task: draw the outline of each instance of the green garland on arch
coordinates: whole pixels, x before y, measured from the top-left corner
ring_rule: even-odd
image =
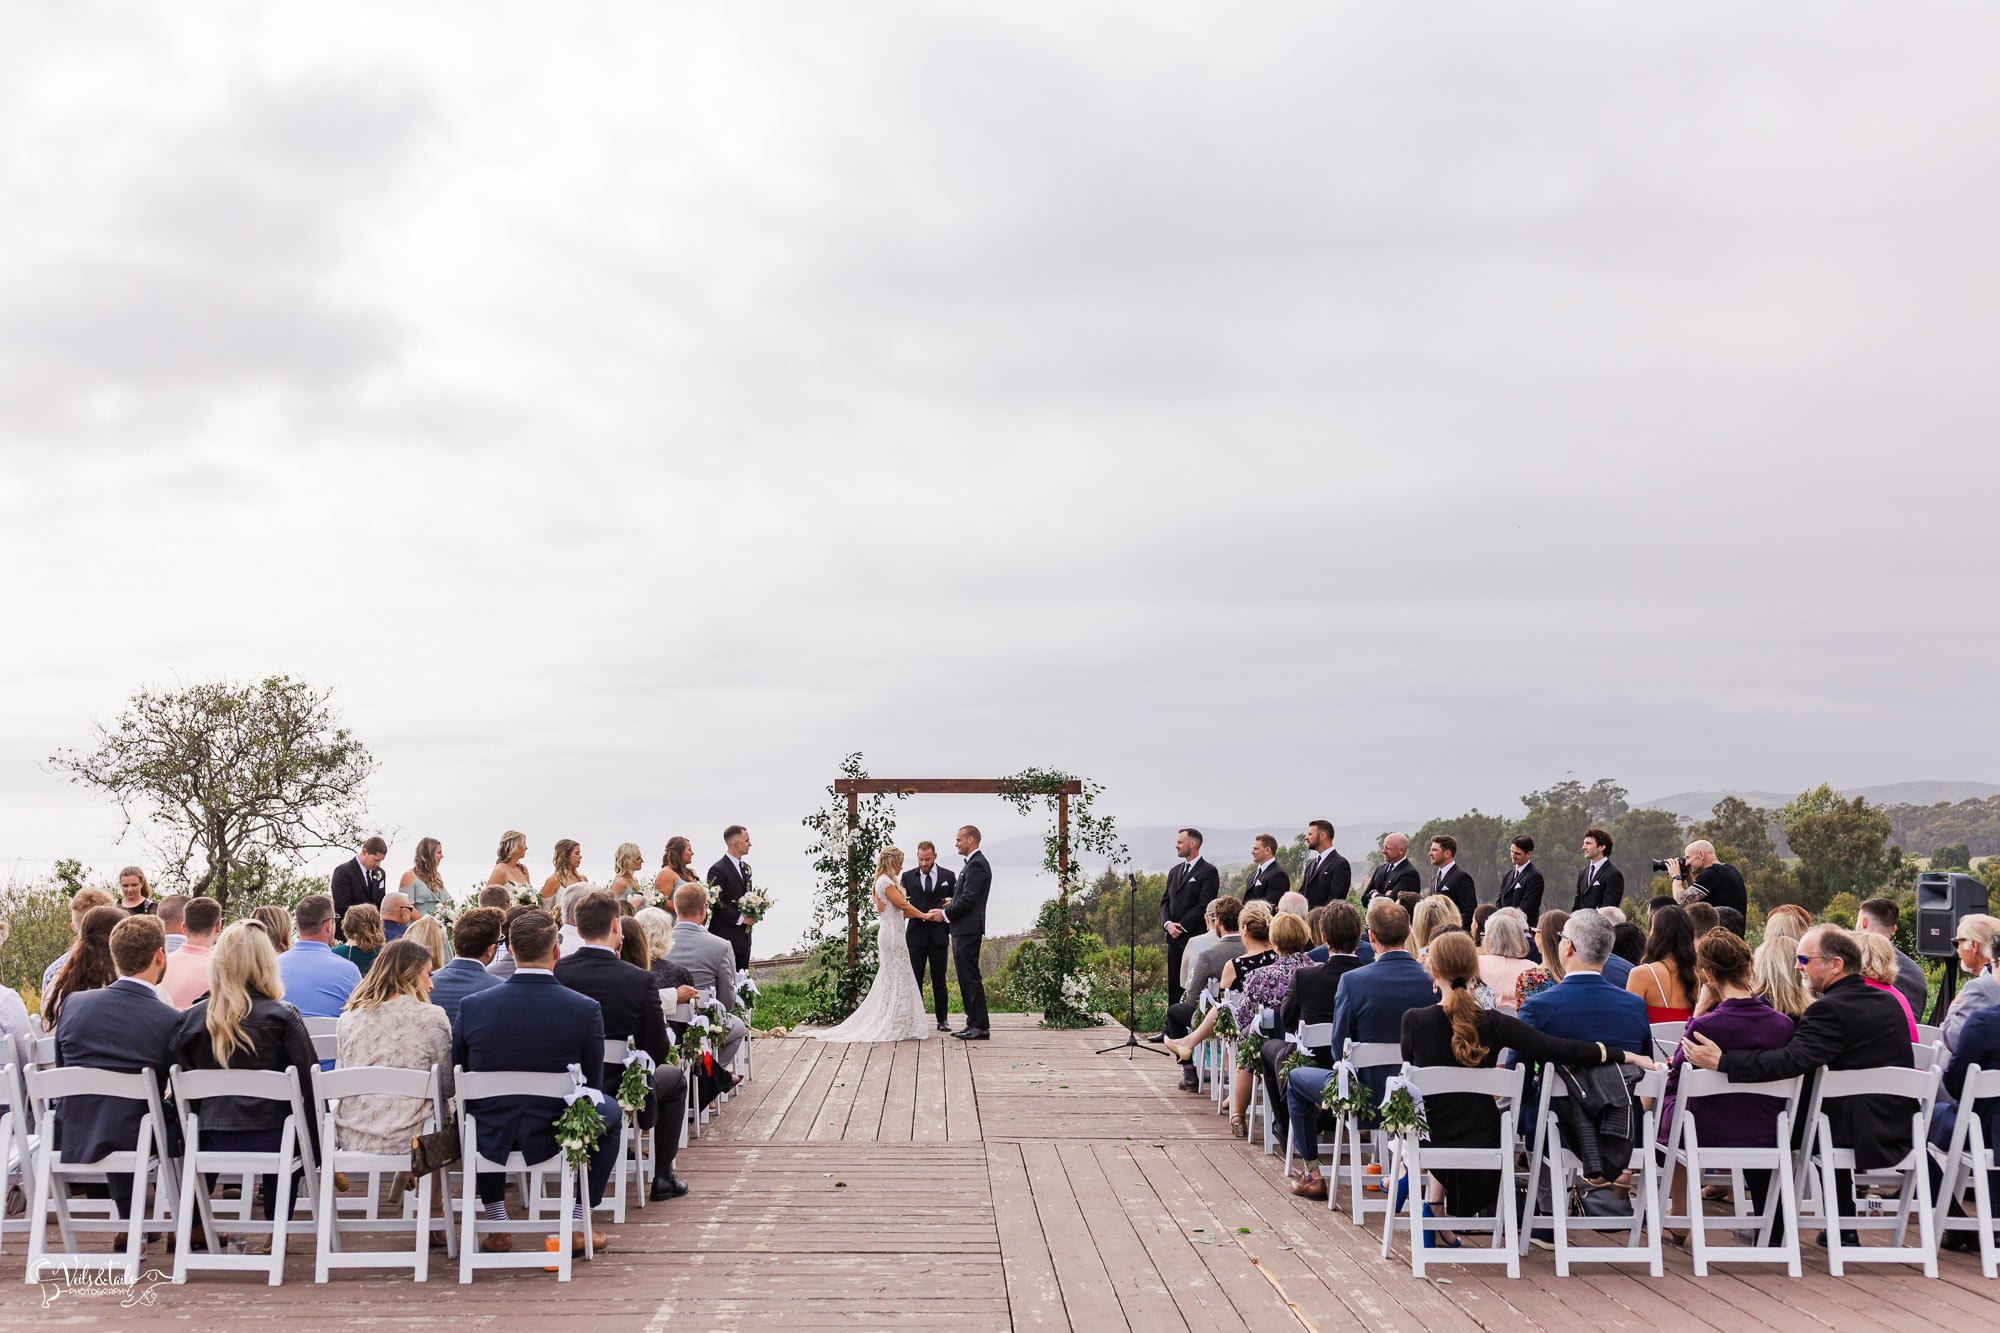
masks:
[[[1024,995],[1041,1013],[1044,1028],[1080,1028],[1100,1025],[1109,979],[1095,972],[1086,961],[1102,947],[1096,935],[1076,929],[1071,906],[1072,897],[1087,885],[1079,863],[1085,855],[1117,865],[1128,860],[1128,851],[1118,837],[1112,817],[1098,815],[1093,807],[1102,785],[1055,770],[1029,768],[1003,779],[1001,796],[1023,815],[1031,814],[1040,802],[1051,820],[1044,841],[1043,868],[1058,881],[1058,895],[1043,905],[1036,924],[1036,938],[1024,942],[1011,965]],[[1064,865],[1064,845],[1056,818],[1065,786],[1080,781],[1081,792],[1069,798],[1068,865]]]

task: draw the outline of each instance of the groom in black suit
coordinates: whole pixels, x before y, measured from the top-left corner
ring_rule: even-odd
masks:
[[[723,833],[726,855],[709,868],[707,883],[718,888],[717,901],[708,925],[709,932],[731,944],[738,971],[747,969],[750,962],[750,928],[742,923],[738,904],[752,886],[751,868],[746,859],[751,843],[747,829],[740,825],[730,825]]]
[[[980,967],[980,953],[984,931],[986,902],[991,889],[992,871],[980,848],[981,836],[978,828],[968,825],[957,830],[956,847],[966,860],[957,878],[957,889],[948,908],[933,909],[929,920],[947,925],[961,994],[967,1017],[967,1028],[952,1034],[966,1040],[990,1039],[989,1018]]]
[[[948,983],[945,969],[950,929],[945,925],[928,919],[928,914],[943,908],[950,901],[957,877],[950,870],[937,866],[935,845],[926,839],[916,844],[917,866],[902,875],[902,887],[910,904],[926,914],[926,919],[909,919],[906,928],[906,941],[921,996],[927,969],[930,975],[939,1031],[949,1031]]]
[[[380,907],[384,899],[386,883],[382,865],[390,847],[382,837],[376,836],[367,839],[354,859],[337,867],[331,878],[330,890],[333,901],[336,939],[345,940],[342,922],[349,907],[359,904],[366,904]]]

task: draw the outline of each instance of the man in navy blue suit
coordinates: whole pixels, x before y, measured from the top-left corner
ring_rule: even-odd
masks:
[[[1577,1040],[1602,1042],[1613,1049],[1643,1055],[1652,1055],[1651,1034],[1643,999],[1612,984],[1602,973],[1610,953],[1614,927],[1600,912],[1586,910],[1569,917],[1558,945],[1564,974],[1561,982],[1538,993],[1520,1007],[1521,1020],[1550,1035]]]
[[[1332,1022],[1332,1053],[1340,1059],[1347,1041],[1400,1043],[1403,1015],[1410,1009],[1436,1004],[1438,996],[1431,976],[1406,948],[1411,926],[1409,914],[1401,905],[1382,897],[1370,903],[1366,919],[1374,960],[1343,975],[1336,991]],[[1364,1072],[1364,1080],[1379,1093],[1389,1074],[1387,1067]]]
[[[462,1002],[467,998],[499,984],[503,981],[486,970],[497,950],[505,914],[497,908],[482,907],[469,910],[459,917],[453,928],[454,957],[432,974],[431,1002],[444,1009],[456,1034]]]
[[[453,1046],[455,1064],[468,1071],[562,1073],[577,1065],[586,1084],[595,1089],[603,1080],[604,1025],[600,1003],[563,986],[554,976],[560,926],[548,913],[533,909],[515,919],[507,940],[518,967],[508,981],[463,999]],[[566,1104],[554,1098],[509,1096],[481,1099],[468,1105],[477,1121],[479,1154],[502,1163],[516,1150],[530,1163],[545,1161],[559,1152],[553,1126]],[[596,1102],[607,1125],[590,1160],[587,1183],[591,1207],[600,1203],[621,1149],[621,1112],[613,1098]],[[487,1221],[507,1221],[504,1173],[488,1172],[478,1175],[478,1193]],[[481,1246],[494,1250],[511,1249],[511,1238],[502,1234],[486,1237]],[[602,1232],[592,1232],[592,1248],[599,1253],[606,1247]]]
[[[89,1068],[121,1073],[150,1071],[164,1094],[172,1037],[179,1014],[155,989],[166,968],[165,932],[155,916],[137,915],[117,923],[110,936],[110,950],[119,978],[105,989],[76,992],[64,1002],[56,1034],[56,1063],[63,1067]],[[144,1103],[111,1098],[79,1096],[64,1099],[55,1120],[58,1147],[64,1162],[95,1162],[114,1152],[134,1150],[147,1107]],[[109,1174],[109,1191],[122,1218],[126,1215],[133,1188],[130,1174]],[[169,1155],[171,1145],[156,1141],[152,1148],[157,1157]]]

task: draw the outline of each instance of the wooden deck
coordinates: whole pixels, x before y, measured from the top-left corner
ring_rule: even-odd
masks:
[[[281,1289],[246,1275],[201,1276],[185,1287],[159,1286],[153,1307],[122,1311],[114,1301],[63,1299],[44,1312],[38,1291],[19,1282],[22,1242],[11,1236],[1,1264],[0,1325],[132,1326],[167,1321],[212,1330],[290,1321],[512,1329],[585,1314],[599,1330],[897,1328],[1099,1330],[1447,1330],[1850,1329],[1983,1323],[2000,1293],[1968,1255],[1943,1255],[1941,1280],[1890,1267],[1838,1281],[1825,1274],[1823,1254],[1808,1247],[1802,1280],[1773,1269],[1719,1270],[1697,1282],[1685,1253],[1669,1248],[1664,1279],[1592,1268],[1558,1281],[1547,1253],[1530,1253],[1521,1280],[1454,1265],[1413,1280],[1402,1245],[1392,1261],[1379,1258],[1379,1234],[1292,1198],[1282,1187],[1280,1162],[1228,1136],[1207,1099],[1178,1091],[1175,1064],[1157,1054],[1092,1056],[1123,1031],[1044,1032],[1022,1017],[997,1016],[994,1040],[970,1046],[946,1039],[890,1047],[830,1046],[802,1039],[759,1043],[757,1076],[681,1160],[692,1194],[645,1210],[613,1232],[614,1247],[564,1287],[542,1273],[486,1274],[465,1288],[437,1251],[431,1282],[355,1272],[316,1288],[308,1256],[293,1258]]]

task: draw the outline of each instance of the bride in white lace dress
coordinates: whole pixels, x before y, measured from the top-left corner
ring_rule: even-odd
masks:
[[[892,845],[879,856],[872,894],[879,921],[877,973],[869,991],[857,1009],[843,1022],[827,1031],[811,1034],[820,1040],[835,1042],[887,1042],[928,1039],[930,1024],[909,956],[905,932],[908,921],[925,915],[909,903],[899,883],[904,854]]]

